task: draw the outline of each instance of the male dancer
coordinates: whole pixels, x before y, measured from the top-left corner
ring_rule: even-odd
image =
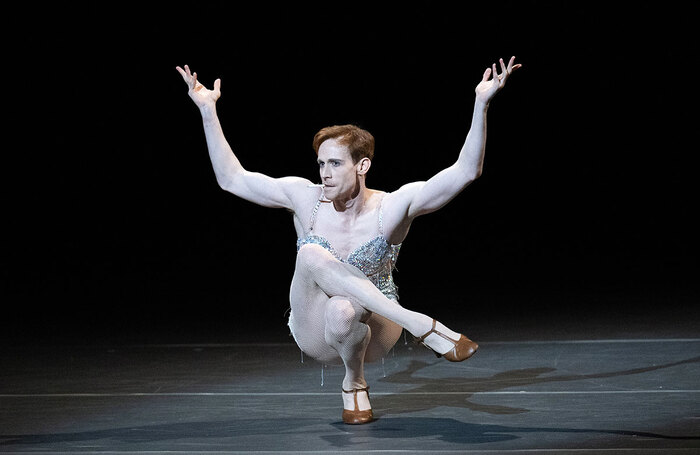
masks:
[[[350,424],[368,423],[373,419],[368,390],[363,371],[364,362],[378,359],[388,352],[399,338],[402,328],[407,330],[438,355],[455,362],[469,358],[478,348],[477,344],[426,315],[399,306],[397,292],[391,275],[400,247],[414,219],[442,208],[482,173],[486,136],[486,114],[490,102],[512,73],[522,66],[512,57],[507,64],[500,58],[500,75],[495,63],[485,71],[477,87],[471,126],[456,162],[426,181],[409,183],[390,193],[367,188],[366,179],[374,154],[374,139],[370,133],[353,125],[340,125],[324,128],[317,133],[313,142],[322,184],[316,185],[301,177],[273,178],[244,168],[226,140],[216,112],[216,102],[220,95],[221,80],[217,78],[211,91],[201,84],[187,66],[176,68],[188,85],[189,95],[201,112],[209,154],[218,183],[222,189],[261,206],[286,209],[292,212],[298,239],[296,267],[291,286],[289,327],[299,347],[308,355],[324,363],[344,363],[346,371],[342,386],[343,422]]]

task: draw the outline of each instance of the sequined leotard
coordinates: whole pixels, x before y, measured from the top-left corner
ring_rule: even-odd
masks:
[[[321,203],[319,198],[312,213],[309,231],[304,238],[297,238],[297,251],[304,245],[310,243],[318,244],[326,249],[340,261],[354,266],[361,270],[376,287],[389,299],[398,300],[398,289],[393,280],[392,273],[396,263],[401,244],[390,245],[383,235],[382,208],[380,200],[378,220],[379,235],[361,245],[349,254],[348,259],[342,259],[325,237],[313,233],[316,216]]]

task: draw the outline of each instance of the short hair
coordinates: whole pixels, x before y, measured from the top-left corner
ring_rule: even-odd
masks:
[[[313,147],[317,155],[320,145],[325,141],[329,139],[336,139],[339,144],[347,146],[354,164],[365,158],[373,159],[375,139],[368,131],[351,124],[344,125],[336,125],[323,128],[316,133],[313,140]]]

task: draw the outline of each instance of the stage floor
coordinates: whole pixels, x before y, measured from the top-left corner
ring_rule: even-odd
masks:
[[[5,346],[0,353],[0,453],[200,454],[357,453],[438,454],[519,453],[700,454],[700,337],[654,336],[627,338],[609,332],[607,338],[516,339],[484,341],[474,358],[458,364],[449,363],[403,337],[384,361],[366,365],[376,422],[352,427],[341,423],[343,367],[321,365],[302,355],[294,343],[173,343]]]

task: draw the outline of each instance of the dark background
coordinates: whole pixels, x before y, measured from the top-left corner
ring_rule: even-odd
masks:
[[[634,319],[652,328],[658,318],[671,314],[681,325],[698,323],[696,142],[687,140],[696,129],[691,12],[673,3],[636,3],[612,8],[607,3],[527,1],[473,4],[419,2],[398,8],[367,4],[302,9],[272,4],[236,6],[229,2],[150,6],[120,2],[97,6],[43,7],[14,16],[23,25],[9,37],[5,66],[6,143],[3,154],[2,329],[4,343],[138,340],[239,341],[255,336],[268,340],[288,339],[285,314],[295,255],[295,235],[289,213],[254,206],[218,189],[209,162],[200,117],[175,66],[189,64],[207,87],[220,76],[223,90],[217,107],[226,136],[246,168],[273,176],[298,175],[318,181],[311,141],[315,131],[330,124],[355,123],[374,133],[378,145],[368,186],[390,191],[407,182],[426,179],[454,162],[469,128],[475,86],[490,63],[514,54],[523,66],[490,105],[485,174],[442,211],[416,221],[403,246],[396,276],[403,305],[450,321],[510,327],[528,323],[543,332],[591,320],[614,326]]]

